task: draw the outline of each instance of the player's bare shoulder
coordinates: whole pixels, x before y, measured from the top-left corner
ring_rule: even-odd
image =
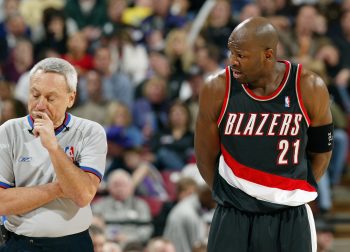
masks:
[[[208,115],[213,119],[218,116],[223,102],[225,97],[226,87],[226,75],[224,69],[215,74],[211,75],[206,79],[205,84],[201,91],[200,96],[200,110],[210,112]]]
[[[225,91],[226,87],[226,74],[225,69],[222,69],[222,70],[215,73],[207,77],[205,81],[206,83],[207,88],[214,90],[217,90],[218,88],[218,91],[222,89]]]
[[[303,69],[300,76],[300,89],[303,101],[306,109],[311,119],[316,116],[319,111],[320,107],[329,106],[329,95],[327,87],[323,79],[317,74],[307,69]]]
[[[226,79],[225,70],[221,70],[215,74],[213,74],[207,77],[205,81],[205,84],[202,91],[202,95],[206,96],[207,95],[211,97],[216,99],[222,97],[224,97],[226,89]]]

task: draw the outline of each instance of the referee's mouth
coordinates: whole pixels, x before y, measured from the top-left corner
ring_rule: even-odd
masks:
[[[46,111],[32,111],[31,114],[31,116],[34,120],[38,118],[41,119],[42,119],[42,115],[39,115],[41,114],[36,112],[39,112],[47,114],[50,119],[51,119],[51,118],[50,114]]]

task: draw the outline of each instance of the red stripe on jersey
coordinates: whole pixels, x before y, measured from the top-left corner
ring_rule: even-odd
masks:
[[[306,119],[308,125],[310,125],[311,121],[307,113],[307,111],[304,105],[301,92],[300,82],[300,78],[302,70],[302,65],[300,64],[298,64],[297,74],[296,78],[296,82],[297,98],[299,103],[300,109],[301,109],[305,119]]]
[[[292,179],[277,175],[267,173],[244,165],[235,160],[226,150],[222,144],[221,146],[221,151],[225,161],[232,171],[234,175],[242,179],[258,184],[272,188],[277,188],[290,191],[298,189],[310,192],[316,192],[316,189],[304,180]]]
[[[220,115],[217,121],[217,125],[220,125],[222,119],[226,110],[227,104],[228,104],[230,89],[230,79],[231,79],[229,66],[227,67],[226,68],[226,85],[225,96],[221,109]]]

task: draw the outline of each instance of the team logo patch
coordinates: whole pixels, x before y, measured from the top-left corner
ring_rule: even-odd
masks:
[[[290,107],[290,97],[289,96],[285,96],[285,107],[288,108]]]

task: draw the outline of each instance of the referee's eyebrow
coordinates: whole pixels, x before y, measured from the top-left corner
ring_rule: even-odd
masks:
[[[53,95],[57,96],[58,94],[58,92],[56,91],[52,91],[48,92],[48,95]],[[40,94],[40,92],[37,88],[33,87],[31,87],[30,90],[32,91],[39,92]]]

